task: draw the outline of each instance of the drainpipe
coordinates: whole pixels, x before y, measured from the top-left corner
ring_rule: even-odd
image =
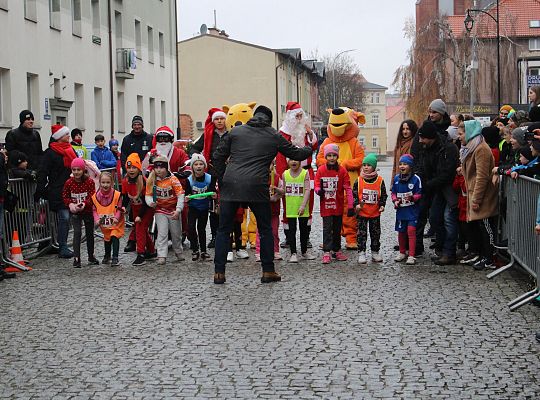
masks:
[[[279,130],[280,126],[279,125],[279,117],[280,113],[279,106],[279,87],[278,74],[278,70],[284,63],[283,61],[282,63],[278,65],[275,69],[276,92],[276,130]]]
[[[107,6],[108,10],[108,24],[109,46],[109,64],[110,86],[110,116],[111,122],[110,126],[111,134],[111,138],[114,137],[114,85],[114,79],[113,56],[112,29],[111,1],[112,0],[108,0]]]
[[[179,67],[178,62],[179,64],[178,51],[178,39],[177,34],[178,26],[177,3],[176,1],[173,1],[174,7],[175,22],[174,35],[174,41],[173,41],[175,48],[175,54],[176,76],[176,95],[177,101],[176,114],[177,122],[178,126],[176,131],[177,133],[177,140],[181,139],[181,134],[182,134],[181,130],[180,117],[180,107],[179,103],[180,99],[179,88]]]

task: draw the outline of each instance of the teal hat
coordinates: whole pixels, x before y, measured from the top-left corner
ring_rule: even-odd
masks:
[[[377,155],[373,153],[371,153],[367,155],[363,158],[362,164],[367,164],[371,166],[375,169],[377,168]]]
[[[465,128],[465,138],[467,143],[476,136],[481,135],[482,131],[482,127],[479,121],[475,120],[469,120],[464,122]]]

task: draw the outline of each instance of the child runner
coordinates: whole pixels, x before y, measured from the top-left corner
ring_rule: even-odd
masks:
[[[358,225],[357,238],[357,243],[359,252],[358,263],[363,264],[367,264],[366,252],[368,226],[369,228],[371,243],[371,253],[373,262],[382,262],[383,260],[379,252],[381,246],[380,242],[381,230],[380,215],[384,211],[387,198],[387,194],[385,184],[383,178],[377,172],[377,156],[372,153],[366,156],[363,160],[360,176],[353,186],[353,196]]]
[[[165,265],[168,251],[168,236],[170,230],[173,251],[179,261],[183,261],[182,250],[182,225],[180,217],[184,204],[184,191],[179,181],[168,169],[168,161],[166,157],[162,156],[156,156],[153,161],[153,169],[147,181],[145,200],[150,207],[155,209],[155,220],[158,233],[156,244],[158,255],[158,264]]]
[[[324,156],[327,162],[318,169],[315,178],[315,191],[320,197],[320,213],[323,219],[323,252],[322,263],[327,264],[331,262],[332,256],[339,261],[344,261],[349,258],[341,252],[341,237],[342,219],[345,197],[347,202],[348,216],[354,216],[353,199],[349,176],[345,168],[338,164],[339,152],[339,147],[335,144],[329,144],[324,147]]]
[[[404,154],[399,161],[399,169],[400,173],[395,176],[392,187],[392,201],[396,210],[396,225],[395,229],[398,233],[400,252],[395,258],[396,263],[406,260],[406,264],[413,265],[416,263],[415,255],[416,243],[416,228],[420,210],[418,202],[421,198],[422,187],[421,180],[417,175],[412,173],[414,162],[413,156],[409,154]],[[406,252],[407,244],[407,238],[409,246],[409,255],[408,258]]]
[[[212,259],[206,250],[206,228],[208,220],[211,201],[218,196],[214,195],[197,199],[187,199],[188,211],[188,238],[191,244],[192,256],[192,261],[196,261],[200,258],[204,261],[208,261]],[[216,178],[205,172],[207,168],[207,164],[206,160],[202,154],[194,153],[191,158],[190,162],[192,173],[186,181],[185,196],[201,194],[208,192],[216,192]]]
[[[311,260],[316,258],[312,255],[307,253],[307,247],[309,236],[309,219],[310,179],[308,171],[301,167],[301,162],[289,159],[288,164],[289,169],[284,172],[281,181],[281,190],[284,191],[288,229],[286,230],[287,240],[291,254],[289,262],[294,263],[298,262],[296,242],[296,231],[298,222],[300,233],[301,254],[304,259]]]
[[[145,264],[145,260],[157,257],[153,240],[148,230],[153,221],[154,213],[154,209],[148,207],[144,200],[146,189],[146,180],[143,175],[142,170],[142,165],[138,153],[133,153],[127,158],[125,167],[127,172],[122,182],[122,204],[125,209],[129,204],[135,221],[129,238],[136,241],[137,256],[133,264],[136,266]]]
[[[99,183],[101,188],[92,196],[94,221],[96,226],[99,226],[104,236],[105,254],[101,264],[109,264],[113,266],[119,265],[119,261],[118,257],[119,251],[119,241],[124,235],[125,224],[124,215],[121,198],[121,193],[113,188],[113,175],[107,171],[103,171],[100,175]],[[111,249],[112,251],[112,261],[111,258]]]
[[[76,158],[71,162],[72,177],[68,179],[64,185],[62,196],[65,205],[69,208],[73,230],[73,244],[74,258],[73,265],[76,269],[81,267],[80,251],[82,231],[82,225],[84,222],[89,265],[99,265],[99,261],[94,257],[94,221],[92,213],[92,196],[95,192],[95,182],[87,176],[85,163],[82,158]]]

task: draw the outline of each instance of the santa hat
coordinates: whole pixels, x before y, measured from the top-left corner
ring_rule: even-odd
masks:
[[[293,101],[289,102],[288,102],[286,106],[286,112],[294,110],[301,109],[301,105],[297,102],[291,102]]]
[[[167,126],[163,126],[159,128],[158,128],[155,133],[153,137],[152,143],[154,148],[156,147],[157,139],[158,136],[165,136],[170,137],[170,141],[173,142],[174,140],[174,132]]]
[[[226,113],[223,111],[219,109],[214,109],[217,110],[211,116],[211,122],[212,122],[216,121],[214,120],[220,117],[225,118],[226,118]],[[213,108],[212,110],[214,110]]]
[[[57,124],[51,126],[52,137],[54,140],[58,140],[65,136],[70,134],[70,130],[68,127],[61,125]]]
[[[200,161],[203,163],[205,168],[207,168],[207,163],[205,158],[202,154],[196,153],[194,153],[191,158],[190,161],[190,165],[193,166],[193,165],[196,161]]]
[[[208,111],[208,115],[205,121],[205,125],[203,134],[204,146],[203,151],[203,155],[207,161],[210,157],[210,152],[212,145],[213,137],[214,129],[215,131],[214,119],[220,116],[224,116],[226,119],[226,114],[222,109],[216,108],[212,108]]]

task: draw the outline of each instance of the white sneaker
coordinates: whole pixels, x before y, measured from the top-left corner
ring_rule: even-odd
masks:
[[[283,260],[283,258],[281,254],[279,253],[281,252],[275,252],[274,255],[274,260]]]
[[[261,262],[260,254],[256,253],[255,256],[255,261],[257,262]]]
[[[367,264],[366,253],[364,252],[359,252],[358,261],[359,264]]]
[[[249,254],[248,253],[245,249],[241,249],[236,251],[236,257],[240,259],[245,259],[249,258]]]
[[[165,265],[166,263],[166,258],[164,257],[159,257],[157,260],[157,264],[160,265]]]
[[[410,255],[407,259],[406,264],[409,265],[414,265],[416,262],[416,258],[411,256]]]
[[[404,253],[399,253],[394,259],[394,261],[399,262],[405,261],[407,259],[407,255]]]
[[[234,255],[232,251],[230,252],[228,252],[227,255],[227,262],[233,262],[234,260]]]
[[[375,262],[383,262],[383,258],[381,256],[379,252],[372,252],[372,260]]]
[[[309,252],[307,252],[302,254],[302,258],[305,260],[314,260],[317,258],[314,255]]]
[[[291,263],[298,263],[298,258],[296,253],[292,253],[294,254],[291,254],[289,261]]]

